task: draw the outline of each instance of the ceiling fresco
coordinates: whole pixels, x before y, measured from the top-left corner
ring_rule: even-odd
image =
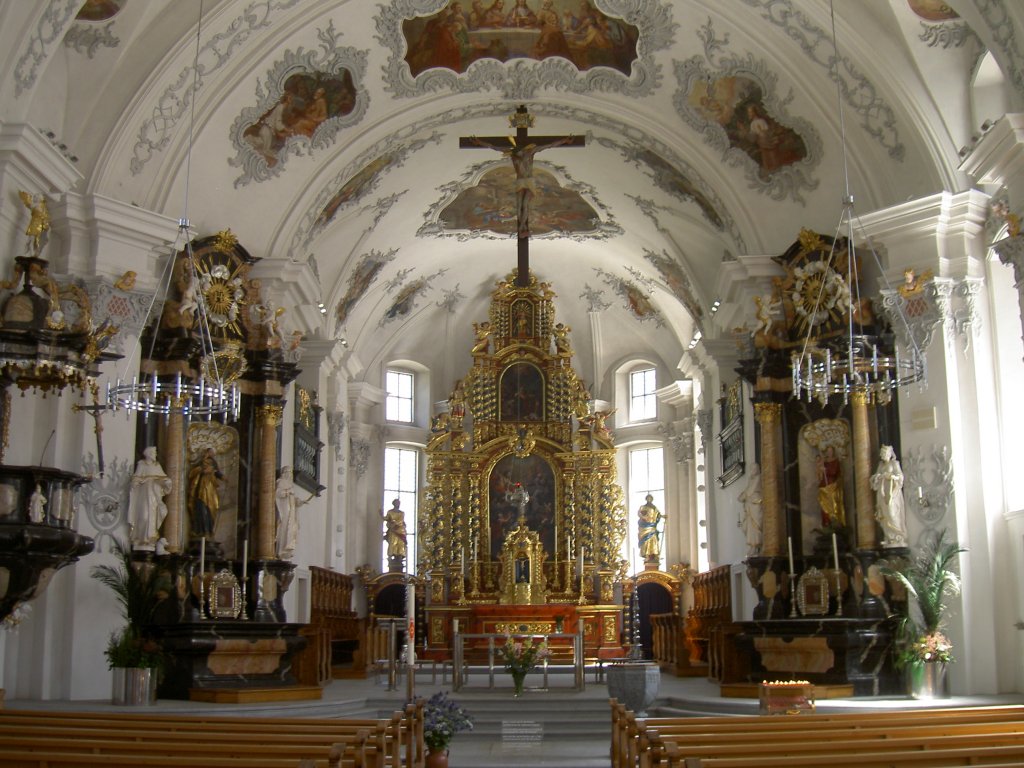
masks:
[[[316,31],[322,47],[317,51],[286,51],[282,59],[275,63],[264,82],[257,86],[258,105],[247,107],[235,121],[231,130],[232,143],[238,154],[229,161],[231,165],[242,168],[244,173],[234,181],[236,187],[255,181],[265,181],[280,173],[288,154],[311,153],[328,148],[342,129],[357,124],[368,107],[368,95],[361,84],[365,75],[367,52],[348,47],[339,47],[333,23],[324,30]]]
[[[483,59],[492,59],[502,62],[517,59],[541,60],[557,56],[569,61],[581,72],[597,67],[608,67],[629,75],[637,54],[638,28],[622,19],[604,13],[585,0],[543,0],[535,13],[526,0],[510,0],[508,7],[500,0],[473,0],[469,3],[449,2],[439,11],[429,16],[403,20],[402,32],[407,48],[405,60],[413,77],[428,69],[445,68],[457,73],[465,72],[474,62]]]
[[[348,279],[346,292],[336,305],[335,314],[335,326],[336,332],[344,327],[356,303],[363,297],[379,276],[385,265],[394,260],[397,251],[393,250],[387,253],[372,251],[363,255],[359,260]]]
[[[390,92],[400,97],[410,97],[442,89],[465,92],[500,88],[508,98],[529,98],[542,83],[570,92],[617,91],[636,96],[650,94],[661,75],[652,55],[670,45],[678,25],[673,21],[671,4],[650,0],[605,0],[600,7],[588,0],[483,0],[479,2],[417,2],[413,0],[396,0],[381,8],[376,23],[381,43],[392,50],[385,74]]]

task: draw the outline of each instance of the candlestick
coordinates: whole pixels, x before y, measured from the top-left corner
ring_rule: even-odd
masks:
[[[832,534],[832,543],[833,547],[835,568],[838,573],[840,567],[839,562],[836,533],[834,531]]]
[[[788,537],[787,540],[788,552],[789,570],[790,574],[794,574],[794,564],[792,542],[792,537]]]
[[[415,663],[415,651],[414,647],[415,635],[415,585],[410,581],[407,585],[407,663],[412,667]]]

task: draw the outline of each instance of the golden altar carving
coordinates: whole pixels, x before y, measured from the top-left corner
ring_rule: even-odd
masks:
[[[519,525],[507,537],[500,556],[501,568],[499,579],[499,603],[521,605],[547,603],[546,580],[543,572],[544,550],[537,533],[526,527],[524,520],[520,519]]]
[[[555,321],[554,291],[531,275],[529,286],[515,286],[515,272],[495,285],[487,321],[475,323],[474,341],[467,349],[468,372],[454,386],[446,408],[433,416],[427,450],[426,486],[420,512],[420,575],[430,581],[428,616],[445,616],[446,627],[454,611],[469,621],[484,607],[508,606],[509,614],[495,619],[515,624],[514,607],[564,605],[609,607],[619,575],[627,516],[621,488],[617,485],[614,436],[594,415],[589,390],[573,368],[569,327]],[[594,635],[600,647],[620,644],[621,610]],[[447,632],[443,648],[452,648]],[[515,496],[522,489],[530,499]]]

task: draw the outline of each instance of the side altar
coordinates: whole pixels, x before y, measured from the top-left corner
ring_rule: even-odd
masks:
[[[622,607],[615,601],[615,585],[626,576],[621,550],[627,527],[622,489],[617,484],[613,437],[603,422],[610,413],[594,401],[573,368],[570,328],[555,321],[554,292],[530,274],[526,285],[518,285],[515,272],[496,284],[487,321],[476,323],[470,371],[456,384],[444,408],[432,419],[432,436],[427,447],[427,486],[420,514],[420,576],[425,580],[426,656],[450,657],[456,627],[464,633],[573,633],[583,622],[587,658],[624,656]]]

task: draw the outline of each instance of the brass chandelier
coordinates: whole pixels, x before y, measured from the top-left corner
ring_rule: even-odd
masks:
[[[908,347],[902,355],[894,337],[890,340],[855,329],[854,316],[861,307],[858,270],[854,233],[854,200],[850,190],[846,133],[839,73],[839,58],[833,2],[830,7],[836,66],[837,98],[839,109],[845,191],[841,216],[824,269],[826,275],[819,276],[813,307],[806,312],[807,333],[801,352],[793,353],[791,359],[793,396],[798,399],[805,397],[808,402],[816,399],[824,405],[833,396],[841,396],[845,405],[854,394],[866,396],[868,402],[883,404],[891,401],[893,390],[913,384],[926,382],[926,361],[914,338],[902,309],[896,304],[895,311],[906,332]],[[820,341],[814,338],[815,328],[830,312],[845,311],[847,319],[846,335],[840,340]],[[841,291],[828,290],[828,274],[838,275],[833,268],[839,235],[845,231],[847,242],[846,284]],[[880,274],[885,279],[879,258],[869,241],[868,246]]]

